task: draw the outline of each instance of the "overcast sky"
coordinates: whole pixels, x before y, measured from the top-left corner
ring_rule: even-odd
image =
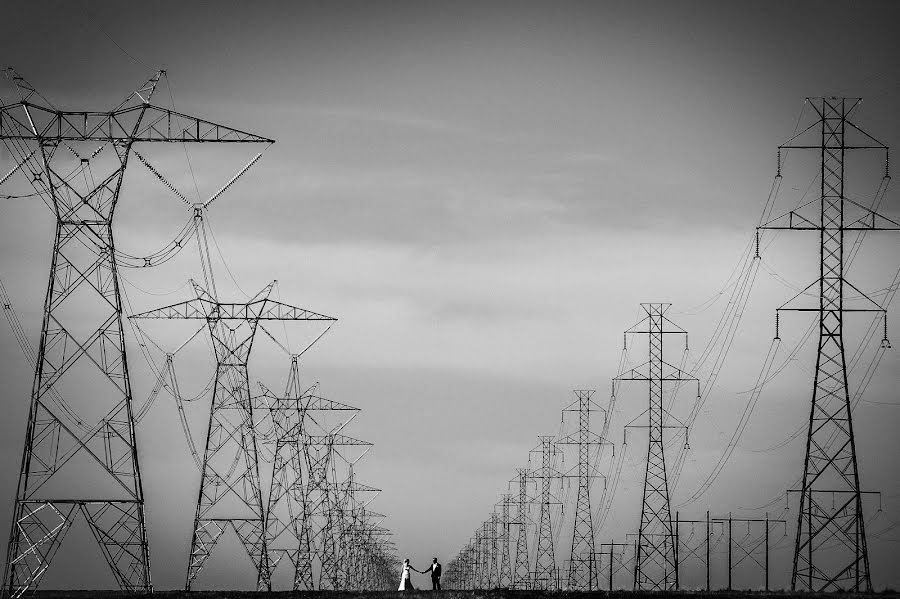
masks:
[[[328,397],[363,408],[349,433],[376,443],[359,467],[360,480],[384,490],[372,507],[386,515],[400,554],[422,568],[433,555],[448,562],[485,518],[541,434],[555,434],[573,389],[597,389],[596,401],[606,406],[626,330],[640,318],[640,302],[671,302],[671,317],[691,334],[691,359],[701,355],[726,307],[731,273],[746,256],[775,173],[776,149],[812,111],[802,105],[807,96],[845,95],[865,98],[854,119],[888,145],[900,144],[900,60],[894,3],[405,2],[185,3],[40,2],[9,6],[0,25],[0,64],[14,66],[60,109],[108,110],[160,68],[168,70],[153,102],[277,140],[209,212],[220,292],[239,301],[276,278],[280,300],[338,317],[340,322],[303,359],[302,376]],[[774,310],[817,277],[816,239],[797,233],[765,238],[763,263],[728,357],[695,425],[683,476],[673,491],[673,505],[689,497],[713,468],[737,425],[774,333]],[[780,496],[802,473],[803,437],[777,448],[807,419],[815,346],[807,343],[762,394],[738,448],[713,490],[680,509],[683,518],[729,512],[781,514],[783,503],[751,511]],[[138,428],[155,585],[162,589],[182,586],[198,481],[171,399],[162,398]],[[882,514],[869,507],[872,577],[877,586],[900,584],[900,575],[890,567],[900,531],[874,535],[900,520],[896,387],[900,378],[896,352],[887,352],[854,418],[863,487],[882,491]],[[53,233],[52,214],[38,201],[4,200],[0,206],[0,275],[36,347]],[[166,244],[190,215],[183,203],[135,162],[126,175],[115,230],[118,248],[140,256]],[[0,326],[0,372],[4,388],[0,441],[0,524],[9,525],[32,376],[8,327]],[[189,148],[191,167],[177,145],[140,149],[189,200],[208,198],[262,148]],[[124,272],[126,291],[136,311],[189,299],[188,279],[201,277],[195,252],[157,269]],[[637,530],[643,454],[636,432],[630,433],[623,475],[603,539]],[[863,291],[884,289],[897,271],[900,241],[887,233],[870,235],[851,275]],[[251,377],[281,388],[290,361],[274,344],[261,341],[251,362]],[[776,212],[789,211],[815,176],[814,160],[790,157]],[[623,425],[646,409],[646,391],[635,384],[620,396],[609,439],[621,445]],[[185,380],[186,394],[201,388],[213,360],[202,344],[185,352]],[[144,402],[154,382],[129,336],[135,402]],[[785,359],[811,322],[803,315],[782,318]],[[226,564],[211,562],[201,586],[246,585]],[[875,158],[852,185],[861,200],[872,200],[881,166]],[[209,403],[197,402],[187,414],[197,437],[204,433]],[[315,331],[300,328],[286,332],[295,350]],[[676,398],[674,411],[686,415],[694,400],[689,390]],[[889,191],[881,210],[897,219],[897,194]],[[0,163],[4,174],[15,165],[3,148]],[[863,331],[871,319],[858,315],[851,326]],[[0,97],[8,104],[15,96],[4,81]],[[680,340],[668,360],[681,358]],[[888,323],[900,322],[892,305]]]

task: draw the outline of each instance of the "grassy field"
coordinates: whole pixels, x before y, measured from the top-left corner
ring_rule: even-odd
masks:
[[[275,592],[262,594],[251,591],[159,591],[152,594],[153,598],[164,599],[249,599],[263,596],[273,598],[302,597],[306,599],[409,599],[434,599],[434,592],[421,590],[401,593],[396,591],[368,592],[317,591],[307,592]],[[446,590],[436,594],[442,599],[552,599],[560,596],[581,599],[606,598],[637,599],[659,597],[662,593],[619,591],[611,593],[601,591],[588,593],[488,590],[464,591]],[[900,598],[900,593],[891,590],[868,594],[840,593],[805,593],[742,591],[714,591],[709,593],[698,591],[679,591],[665,594],[685,598],[702,597],[720,599],[738,599],[746,597],[761,598],[765,597],[780,598],[795,597],[829,599],[837,598],[850,599],[854,597],[887,599]],[[116,591],[65,591],[41,590],[31,596],[43,599],[86,599],[95,597],[101,599],[134,599],[135,595]]]

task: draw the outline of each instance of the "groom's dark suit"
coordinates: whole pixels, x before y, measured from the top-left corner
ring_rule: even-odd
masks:
[[[433,586],[433,590],[441,590],[440,580],[441,574],[441,564],[437,562],[436,557],[431,565],[430,572]]]

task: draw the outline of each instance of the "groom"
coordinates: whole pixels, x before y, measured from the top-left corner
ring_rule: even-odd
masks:
[[[441,574],[441,565],[435,556],[429,570],[424,571],[426,572],[430,571],[433,588],[432,590],[441,590],[440,580]]]

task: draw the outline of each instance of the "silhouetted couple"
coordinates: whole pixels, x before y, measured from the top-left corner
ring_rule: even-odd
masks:
[[[433,590],[441,590],[440,582],[441,572],[441,565],[435,556],[429,569],[424,571],[420,571],[410,566],[408,558],[404,560],[402,569],[400,585],[397,591],[415,590],[410,578],[410,569],[423,574],[430,573],[433,587]]]

